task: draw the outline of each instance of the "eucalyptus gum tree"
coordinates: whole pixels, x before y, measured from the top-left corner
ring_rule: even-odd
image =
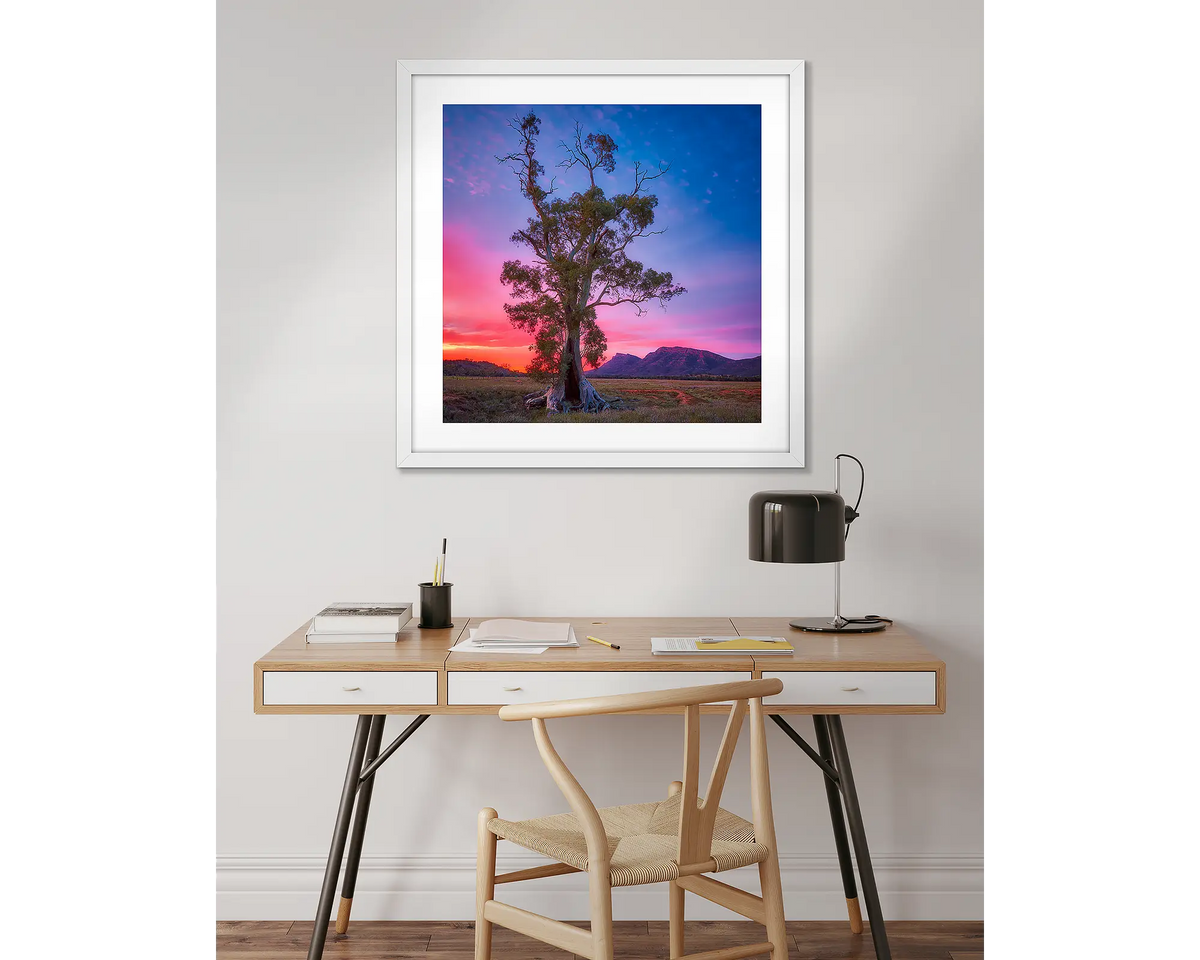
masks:
[[[608,342],[597,322],[598,309],[632,303],[640,316],[649,301],[663,303],[687,291],[666,272],[658,272],[629,257],[627,251],[636,240],[665,232],[652,229],[658,197],[644,191],[645,185],[667,173],[670,165],[662,164],[652,171],[638,162],[633,167],[633,190],[608,197],[596,181],[597,170],[614,173],[618,146],[607,133],[584,133],[577,122],[572,142],[559,141],[565,156],[557,165],[561,169],[587,172],[587,187],[561,198],[553,178],[543,187],[545,168],[535,155],[541,120],[533,112],[508,122],[519,138],[519,150],[496,159],[511,168],[534,212],[525,227],[513,233],[510,241],[530,251],[530,261],[507,260],[499,278],[510,289],[513,302],[503,305],[511,324],[534,338],[528,374],[548,386],[523,398],[528,408],[546,407],[548,412],[599,412],[611,406],[584,376],[584,364],[594,368],[604,360]]]

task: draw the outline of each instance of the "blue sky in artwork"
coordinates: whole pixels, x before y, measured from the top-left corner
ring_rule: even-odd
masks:
[[[733,357],[758,356],[761,351],[761,111],[760,105],[688,105],[445,105],[443,152],[445,297],[444,302],[444,355],[469,356],[523,367],[529,341],[509,325],[501,307],[509,295],[498,279],[503,260],[529,255],[508,241],[513,231],[524,225],[532,210],[510,169],[495,159],[517,148],[517,138],[506,122],[533,110],[542,120],[537,156],[564,195],[586,187],[586,173],[556,167],[564,154],[558,143],[573,138],[576,119],[588,132],[607,132],[618,144],[614,173],[597,172],[597,183],[610,195],[632,189],[634,162],[652,168],[668,162],[671,170],[645,187],[659,198],[654,227],[666,233],[636,241],[629,255],[657,269],[669,272],[689,290],[662,309],[653,303],[642,318],[629,306],[612,308],[598,320],[609,338],[609,357],[619,352],[642,356],[661,345],[695,346]]]

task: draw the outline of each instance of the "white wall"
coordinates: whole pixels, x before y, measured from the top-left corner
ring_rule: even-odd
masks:
[[[460,614],[557,615],[811,614],[829,609],[831,569],[755,564],[746,559],[746,498],[763,487],[830,487],[834,453],[852,451],[866,462],[870,480],[844,572],[845,608],[900,618],[948,663],[950,703],[945,717],[848,718],[845,723],[886,908],[892,917],[982,916],[982,7],[970,2],[799,3],[791,0],[577,4],[465,1],[222,2],[218,22],[219,409],[218,906],[224,918],[311,917],[354,719],[252,715],[252,661],[331,599],[413,596],[441,536],[449,536],[456,609]],[[808,61],[808,214],[809,470],[791,472],[403,472],[394,467],[394,61],[399,58],[802,58]],[[525,729],[486,718],[436,717],[381,771],[356,905],[360,917],[465,917],[471,912],[475,812],[486,803],[518,817],[562,808]],[[774,789],[790,914],[797,919],[844,915],[822,787],[814,769],[777,731],[771,734]],[[555,740],[601,804],[660,794],[680,760],[678,720],[615,718],[563,728]],[[666,917],[665,890],[619,895],[617,915]],[[540,906],[582,916],[578,886],[547,880]],[[562,550],[566,536],[588,545],[583,558]],[[727,799],[746,810],[740,779]]]

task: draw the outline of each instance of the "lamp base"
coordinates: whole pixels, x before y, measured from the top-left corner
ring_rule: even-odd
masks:
[[[863,623],[846,621],[838,622],[830,618],[811,617],[809,618],[798,618],[790,621],[790,626],[803,630],[813,632],[846,633],[865,633],[883,631],[889,624],[883,620]]]

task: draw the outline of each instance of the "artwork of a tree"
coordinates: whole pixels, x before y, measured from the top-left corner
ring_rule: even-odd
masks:
[[[535,155],[541,120],[532,112],[508,123],[519,137],[519,150],[496,159],[510,167],[519,180],[521,193],[532,204],[534,215],[510,239],[530,252],[529,263],[518,259],[505,261],[500,278],[511,291],[512,302],[503,307],[513,326],[533,336],[528,374],[548,386],[524,397],[527,408],[546,407],[548,413],[578,412],[597,413],[610,407],[584,375],[584,365],[594,368],[605,359],[607,339],[597,320],[597,310],[632,303],[640,316],[651,300],[662,304],[687,291],[666,272],[658,272],[627,255],[634,241],[665,232],[652,229],[658,197],[644,191],[647,184],[668,172],[669,163],[651,170],[640,162],[634,164],[632,191],[608,196],[596,182],[596,171],[615,172],[617,143],[602,131],[585,134],[577,122],[572,142],[559,141],[565,156],[556,166],[570,172],[578,168],[587,173],[587,186],[565,198],[558,193],[554,178],[544,185],[545,168]]]

